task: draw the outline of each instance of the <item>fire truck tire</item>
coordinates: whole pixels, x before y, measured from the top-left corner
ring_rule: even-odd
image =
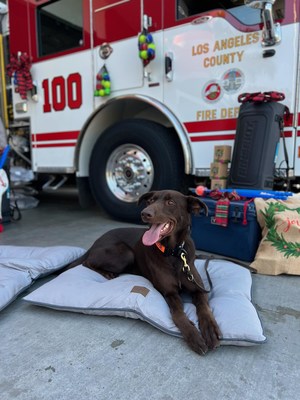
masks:
[[[108,213],[118,219],[134,222],[141,222],[140,216],[141,208],[137,206],[137,201],[141,195],[152,190],[173,189],[179,191],[183,183],[184,170],[182,153],[176,137],[170,130],[155,122],[138,119],[129,119],[116,124],[106,130],[98,139],[91,154],[89,174],[91,191],[97,203]]]

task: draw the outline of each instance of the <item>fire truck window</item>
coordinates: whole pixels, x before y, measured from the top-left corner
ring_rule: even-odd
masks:
[[[177,19],[181,19],[189,17],[195,15],[200,14],[217,9],[225,9],[241,22],[246,25],[252,25],[257,24],[261,22],[261,12],[259,9],[255,9],[245,6],[244,0],[177,0]],[[284,17],[285,0],[277,0],[274,5],[273,8],[274,19],[280,19]]]
[[[178,0],[177,7],[177,19],[185,18],[189,16],[190,15],[189,12],[187,5],[184,0]]]
[[[43,6],[39,7],[37,12],[38,32],[38,42],[39,56],[43,56],[52,54],[72,49],[77,48],[83,45],[83,29],[82,6],[82,0],[59,0]]]

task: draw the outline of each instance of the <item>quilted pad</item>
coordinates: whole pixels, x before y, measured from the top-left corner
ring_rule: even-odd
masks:
[[[79,257],[86,251],[82,248],[70,246],[31,247],[27,246],[12,246],[4,245],[0,247],[0,310],[4,309],[10,303],[23,291],[27,289],[36,279],[49,274],[65,266]]]
[[[162,296],[147,279],[136,275],[124,274],[112,280],[108,280],[101,275],[81,265],[63,273],[26,296],[24,300],[33,304],[50,308],[100,316],[112,315],[140,319],[147,322],[165,333],[181,337],[181,333],[174,324],[167,304]],[[210,305],[221,330],[222,336],[221,345],[228,345],[249,346],[264,343],[266,340],[258,314],[251,300],[251,290],[252,282],[251,273],[246,269],[232,262],[221,260],[212,260],[209,264],[208,270],[213,286],[209,296]],[[192,303],[189,295],[183,295],[184,309],[190,320],[197,324],[197,317],[195,307]],[[208,283],[204,267],[205,260],[196,260],[196,266],[207,289]]]

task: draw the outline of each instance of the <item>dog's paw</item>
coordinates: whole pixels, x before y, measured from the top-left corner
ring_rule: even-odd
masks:
[[[191,349],[200,355],[205,355],[209,349],[203,338],[198,330],[195,326],[193,322],[189,320],[190,326],[190,327],[189,331],[184,334],[182,331],[184,338]]]
[[[199,328],[201,331],[201,333],[205,342],[207,346],[210,350],[217,348],[220,344],[221,332],[219,328],[217,323],[214,318],[205,318],[200,320],[199,323]]]
[[[187,339],[187,342],[190,348],[198,354],[201,355],[205,355],[209,349],[207,345],[199,333],[197,334],[192,336]]]

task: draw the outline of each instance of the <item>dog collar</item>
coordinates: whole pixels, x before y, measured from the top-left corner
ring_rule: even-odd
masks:
[[[186,254],[186,249],[185,251],[184,246],[185,242],[181,243],[183,244],[178,245],[173,249],[167,248],[160,242],[156,242],[155,244],[158,249],[162,252],[164,256],[173,256],[178,257],[180,258],[182,253]]]

